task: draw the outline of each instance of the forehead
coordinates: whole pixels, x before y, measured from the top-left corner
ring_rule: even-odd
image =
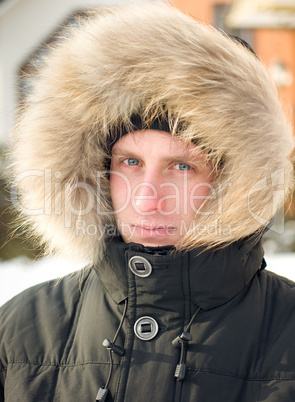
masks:
[[[196,155],[199,157],[206,155],[202,151],[191,142],[187,142],[181,139],[173,137],[171,134],[163,131],[146,129],[148,130],[142,130],[129,133],[120,138],[114,145],[112,150],[113,154],[123,153],[139,153],[137,154],[145,153],[150,156],[166,156],[175,157],[179,156],[192,157]]]

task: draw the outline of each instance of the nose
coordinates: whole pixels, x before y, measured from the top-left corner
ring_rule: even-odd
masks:
[[[139,183],[133,190],[134,194],[133,201],[134,199],[133,205],[136,212],[141,214],[150,215],[162,210],[165,206],[165,202],[162,197],[159,186],[157,186],[150,182]]]

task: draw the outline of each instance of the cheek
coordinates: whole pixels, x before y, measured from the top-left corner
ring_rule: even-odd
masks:
[[[117,210],[127,203],[129,202],[131,191],[131,187],[129,182],[125,176],[120,173],[116,172],[113,171],[110,176],[110,193],[113,205],[114,210]]]

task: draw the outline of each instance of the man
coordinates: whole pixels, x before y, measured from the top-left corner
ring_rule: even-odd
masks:
[[[31,227],[51,251],[67,253],[73,257],[90,260],[90,267],[75,275],[33,287],[10,301],[1,310],[0,341],[0,400],[11,401],[194,401],[207,402],[292,401],[295,397],[295,297],[294,284],[265,270],[261,237],[292,187],[292,166],[290,157],[293,147],[292,133],[281,109],[276,90],[264,67],[247,47],[222,33],[200,24],[169,6],[150,4],[129,7],[99,16],[95,13],[48,54],[15,132],[15,180],[18,187],[22,211]]]
[[[156,130],[145,130],[127,134],[113,146],[110,176],[110,190],[117,226],[122,237],[126,243],[134,242],[149,246],[166,246],[178,243],[191,224],[201,205],[210,190],[210,185],[213,180],[213,168],[211,163],[203,152],[198,150],[194,144],[188,144],[179,139],[173,139],[170,134]]]

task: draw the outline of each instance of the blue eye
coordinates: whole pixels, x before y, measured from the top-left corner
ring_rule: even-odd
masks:
[[[178,163],[176,164],[175,165],[176,169],[183,171],[186,171],[191,169],[191,166],[187,164],[183,163]]]
[[[139,165],[139,161],[137,159],[133,158],[127,158],[129,159],[125,159],[124,162],[125,163],[128,165],[132,166]]]

